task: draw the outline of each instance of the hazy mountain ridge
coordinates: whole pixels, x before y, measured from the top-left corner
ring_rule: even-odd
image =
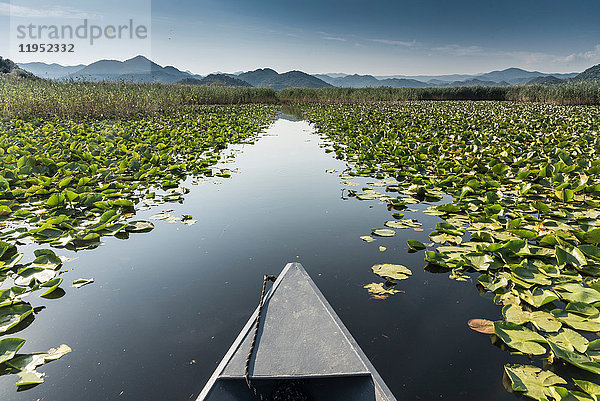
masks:
[[[356,74],[350,75],[337,73],[323,74],[314,74],[319,78],[335,86],[344,87],[376,87],[380,86],[401,87],[430,87],[439,86],[443,87],[452,86],[503,86],[523,84],[527,84],[533,79],[539,77],[551,76],[566,78],[574,77],[578,73],[555,74],[543,73],[536,71],[529,71],[518,68],[509,68],[504,70],[497,70],[486,73],[469,75],[465,74],[455,74],[435,76],[404,76],[400,75],[394,76],[383,76],[361,75]]]
[[[202,79],[192,78],[194,77],[185,78],[176,82],[180,84],[191,85],[214,85],[218,86],[241,87],[254,87],[247,82],[237,78],[230,76],[226,74],[210,74]]]
[[[138,56],[124,61],[114,60],[100,60],[89,65],[71,66],[62,66],[58,64],[32,63],[23,63],[22,67],[27,70],[42,78],[63,80],[110,81],[160,82],[165,83],[177,82],[182,79],[190,77],[202,78],[202,77],[181,71],[173,66],[162,67],[143,56]]]
[[[592,67],[581,73],[544,73],[537,71],[529,71],[519,68],[510,68],[478,74],[450,74],[434,76],[423,75],[413,76],[403,75],[381,76],[337,73],[319,74],[310,74],[295,70],[281,74],[270,68],[263,68],[245,72],[237,72],[233,74],[219,73],[211,74],[207,77],[180,70],[172,66],[163,67],[143,56],[138,56],[124,61],[112,60],[100,60],[89,65],[69,66],[62,66],[58,64],[30,63],[23,63],[21,67],[40,77],[50,79],[67,79],[97,81],[123,81],[172,83],[185,81],[191,84],[220,84],[228,86],[246,86],[243,82],[255,87],[265,87],[277,90],[294,87],[322,88],[327,87],[391,87],[395,88],[408,87],[489,86],[503,86],[536,83],[546,85],[579,80],[600,79],[600,65]]]
[[[280,74],[274,70],[269,68],[265,68],[247,72],[237,75],[237,78],[243,80],[256,87],[260,87],[271,88],[277,90],[296,87],[317,88],[332,87],[332,85],[322,80],[315,76],[299,71],[295,70]]]
[[[32,62],[30,63],[20,63],[19,66],[23,69],[32,73],[37,76],[41,78],[48,79],[57,79],[76,72],[87,66],[83,65],[84,64],[73,66],[64,66],[56,63],[50,64],[43,63],[39,62]]]
[[[542,76],[535,78],[528,82],[528,84],[535,85],[541,85],[548,86],[555,85],[567,82],[567,81],[558,78],[552,75],[548,76]]]

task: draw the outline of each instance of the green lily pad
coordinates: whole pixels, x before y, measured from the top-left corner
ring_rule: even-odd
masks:
[[[591,397],[586,394],[576,391],[571,391],[561,387],[554,387],[552,392],[553,398],[557,401],[596,401],[596,398]]]
[[[558,299],[558,296],[553,292],[549,290],[537,287],[532,290],[534,291],[526,290],[519,291],[519,297],[534,307],[539,308],[544,305],[548,304]]]
[[[494,323],[495,334],[505,343],[510,347],[515,349],[525,354],[542,355],[546,353],[546,349],[538,343],[547,343],[546,339],[540,335],[520,325],[509,322],[502,321],[498,321]]]
[[[372,234],[377,236],[386,237],[391,237],[396,235],[396,233],[394,230],[381,228],[375,228],[377,229],[372,229]]]
[[[33,313],[33,308],[29,304],[23,303],[18,303],[14,304],[11,304],[0,306],[0,334],[4,333],[18,324],[22,321],[27,317]]]
[[[94,282],[94,278],[86,279],[81,278],[74,281],[73,282],[72,287],[77,288],[90,284]]]
[[[59,287],[63,280],[62,278],[55,278],[53,279],[48,281],[41,285],[39,286],[42,288],[49,288],[39,296],[44,297],[49,295],[59,288]]]
[[[52,279],[56,276],[57,272],[53,269],[48,269],[40,267],[25,267],[17,272],[18,277],[14,281],[16,285],[21,286],[26,286],[31,285],[36,282],[39,283],[44,283]]]
[[[409,247],[409,249],[415,251],[422,250],[426,249],[426,246],[422,243],[420,241],[414,240],[407,240],[407,244]]]
[[[15,384],[18,386],[25,386],[39,384],[43,382],[43,375],[36,371],[36,368],[44,364],[58,359],[71,351],[71,348],[64,344],[63,344],[57,348],[53,348],[45,353],[36,353],[19,356],[7,361],[6,364],[18,371],[19,381]]]
[[[561,384],[567,383],[563,378],[549,371],[541,369],[537,367],[529,365],[505,365],[504,369],[511,383],[513,391],[523,392],[525,396],[538,401],[548,401],[552,399],[552,387]]]
[[[586,393],[592,396],[595,396],[597,400],[600,393],[600,385],[587,381],[574,379],[575,384],[580,388]]]
[[[522,325],[530,322],[539,330],[547,332],[557,332],[562,326],[561,322],[554,317],[551,313],[544,311],[535,311],[531,312],[522,310],[520,306],[512,304],[504,307],[503,311],[506,321],[519,325]]]
[[[593,318],[581,316],[577,314],[558,309],[555,309],[550,312],[561,322],[571,327],[576,330],[593,332],[600,331],[600,321],[599,317]]]
[[[578,302],[570,302],[565,309],[566,311],[584,316],[591,317],[597,317],[600,311],[595,307],[586,303]]]
[[[403,219],[399,220],[393,220],[387,221],[383,224],[387,227],[399,229],[402,229],[418,227],[422,226],[422,224],[416,220],[412,219]]]
[[[579,368],[596,374],[600,374],[600,363],[594,361],[588,356],[584,354],[580,354],[569,350],[551,341],[547,341],[551,349],[555,356]]]
[[[566,283],[555,286],[555,289],[561,298],[569,302],[576,302],[588,304],[592,304],[600,301],[600,292],[594,289],[586,287],[580,284],[576,283]]]
[[[133,221],[135,222],[130,222],[125,228],[126,232],[139,233],[143,233],[151,231],[154,227],[154,226],[151,222],[145,221]]]
[[[384,299],[391,295],[398,293],[399,291],[392,287],[386,288],[383,283],[371,283],[364,286],[364,288],[368,290],[369,294],[373,297],[377,299]]]
[[[15,356],[17,351],[25,344],[25,340],[20,338],[8,338],[0,340],[0,364],[5,362],[11,359]]]
[[[577,332],[568,328],[562,328],[556,333],[552,333],[548,334],[547,339],[552,342],[558,345],[562,348],[566,349],[572,352],[575,351],[582,353],[584,353],[587,349],[589,342],[588,340]]]
[[[376,274],[383,278],[390,280],[401,280],[409,278],[412,275],[412,271],[406,267],[402,265],[394,264],[377,264],[372,267],[372,272]]]

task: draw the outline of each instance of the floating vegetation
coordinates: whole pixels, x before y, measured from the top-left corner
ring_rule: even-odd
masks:
[[[396,235],[396,233],[394,230],[383,228],[374,228],[371,230],[373,235],[377,236],[386,237],[392,237]]]
[[[384,283],[371,283],[364,286],[367,290],[373,299],[386,299],[390,295],[398,293],[403,291],[396,290],[393,286],[387,288]]]
[[[303,106],[303,113],[332,144],[335,155],[352,163],[347,175],[371,177],[383,180],[395,179],[393,184],[387,184],[386,192],[400,195],[385,200],[389,210],[404,210],[407,204],[434,202],[425,212],[443,219],[428,236],[437,248],[425,251],[426,271],[448,272],[451,279],[474,282],[482,293],[491,293],[496,303],[502,305],[503,320],[492,322],[485,318],[468,322],[472,329],[491,335],[513,353],[544,357],[541,367],[516,365],[504,367],[513,390],[535,400],[599,399],[600,359],[600,203],[600,109],[592,107],[570,107],[533,104],[456,102],[421,102],[392,105]],[[560,364],[571,365],[573,376],[563,378],[550,371]],[[388,296],[392,293],[382,283],[368,286],[368,292]],[[394,228],[404,228],[403,216],[398,214],[384,225]],[[425,245],[417,241],[408,241],[409,251],[423,250]],[[372,230],[375,235],[392,233]],[[381,276],[392,280],[390,272]]]
[[[97,248],[105,237],[127,239],[131,234],[148,233],[156,227],[151,221],[134,219],[137,212],[168,203],[182,203],[188,190],[180,185],[187,177],[198,179],[215,175],[225,178],[231,176],[232,170],[215,168],[221,157],[221,153],[229,144],[252,142],[256,136],[275,116],[276,110],[273,106],[202,106],[191,112],[144,118],[115,120],[77,120],[57,119],[35,120],[6,120],[0,124],[0,374],[19,374],[18,387],[40,384],[44,380],[35,368],[71,351],[66,344],[47,353],[17,354],[26,340],[18,338],[1,338],[17,332],[28,326],[44,307],[33,307],[38,302],[27,297],[35,293],[45,298],[60,297],[64,262],[73,259],[55,254],[51,248],[75,251]],[[173,222],[191,225],[197,222],[190,215],[172,216],[168,211],[152,215],[149,220]],[[34,259],[25,261],[19,246],[34,244]],[[93,278],[80,278],[72,282],[72,287],[79,288],[93,282]]]
[[[72,284],[72,287],[77,288],[79,288],[88,284],[90,284],[94,282],[94,278],[86,279],[81,278],[81,279],[74,280]]]
[[[396,280],[403,280],[408,278],[412,275],[412,271],[406,267],[402,265],[396,264],[379,264],[372,266],[372,271],[376,274],[387,280],[391,281]]]

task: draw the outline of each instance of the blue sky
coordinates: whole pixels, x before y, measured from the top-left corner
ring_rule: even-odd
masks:
[[[103,58],[123,59],[143,53],[162,65],[171,65],[203,74],[216,71],[232,72],[269,66],[281,72],[296,68],[310,73],[337,72],[385,75],[472,73],[515,67],[548,72],[565,72],[580,71],[600,61],[600,1],[497,1],[410,1],[306,0],[302,1],[196,0],[153,1],[147,0],[122,1],[14,0],[11,8],[6,0],[0,0],[0,35],[10,40],[0,41],[0,55],[8,55],[20,61],[30,60],[34,56],[43,61],[48,55],[25,55],[16,53],[9,24],[19,18],[23,21],[54,18],[75,23],[83,17],[105,24],[116,23],[131,18],[151,25],[151,41],[100,41],[93,47],[80,46],[76,54],[58,55],[56,61],[66,64],[88,63]]]

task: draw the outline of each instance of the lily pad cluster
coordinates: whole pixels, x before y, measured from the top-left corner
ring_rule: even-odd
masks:
[[[443,219],[428,236],[438,247],[425,251],[426,271],[447,272],[453,279],[475,281],[479,290],[493,294],[496,303],[501,304],[504,319],[493,323],[493,339],[501,341],[511,352],[543,357],[545,361],[543,368],[532,366],[505,366],[512,389],[536,400],[599,400],[600,364],[600,220],[600,108],[582,106],[576,107],[498,102],[417,102],[393,105],[303,106],[304,115],[331,141],[336,156],[352,163],[348,174],[396,180],[385,192],[397,194],[386,200],[389,210],[405,208],[408,199],[432,203],[447,199],[452,203],[433,205],[425,212]],[[552,372],[557,365],[570,365],[575,371],[573,382]],[[411,248],[416,251],[425,248],[413,241]]]
[[[49,353],[21,355],[16,354],[26,340],[17,338],[4,338],[28,326],[44,307],[33,307],[34,301],[26,302],[26,297],[35,292],[46,298],[59,298],[61,291],[63,260],[48,247],[76,250],[96,248],[106,235],[126,240],[130,234],[150,232],[155,226],[151,221],[134,219],[136,212],[167,203],[181,202],[188,191],[180,185],[188,177],[230,176],[231,171],[215,168],[223,150],[230,144],[251,142],[274,118],[277,109],[273,106],[244,105],[240,106],[200,106],[192,112],[133,119],[109,120],[75,120],[57,119],[0,121],[0,374],[17,373],[20,377],[17,386],[41,383],[42,377],[35,368],[70,351],[66,345]],[[177,217],[161,212],[150,219],[176,221],[189,225],[197,222],[189,215]],[[24,262],[19,246],[34,244],[34,260]],[[72,282],[72,287],[79,288],[93,282],[93,278],[80,278]]]

